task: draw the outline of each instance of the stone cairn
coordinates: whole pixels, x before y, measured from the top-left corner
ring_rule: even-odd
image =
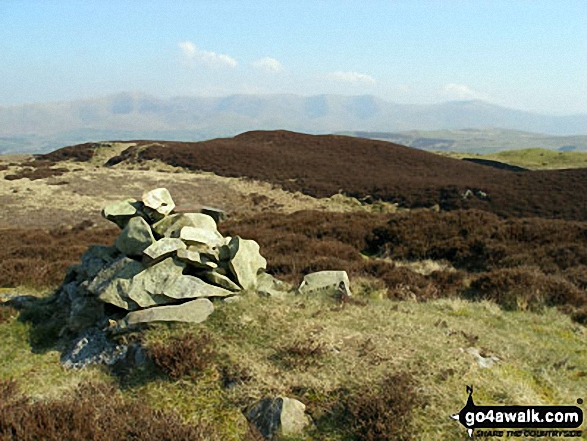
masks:
[[[102,210],[102,216],[122,229],[113,246],[90,246],[81,258],[81,264],[71,267],[63,284],[62,292],[71,306],[67,329],[75,332],[108,320],[107,310],[127,313],[118,321],[110,320],[110,327],[118,330],[131,329],[143,323],[168,321],[201,323],[215,310],[212,300],[230,300],[250,290],[268,296],[281,296],[292,288],[265,272],[267,263],[255,241],[234,237],[224,237],[218,231],[215,219],[210,215],[202,213],[174,213],[175,206],[168,189],[158,188],[144,193],[141,201],[130,199],[112,203]]]

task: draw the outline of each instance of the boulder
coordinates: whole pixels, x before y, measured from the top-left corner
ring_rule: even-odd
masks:
[[[152,225],[154,233],[160,237],[179,237],[179,232],[183,227],[188,226],[207,229],[217,231],[216,223],[213,218],[205,214],[199,213],[179,213],[168,216]]]
[[[61,362],[64,367],[68,369],[80,369],[91,364],[102,364],[110,367],[126,357],[128,349],[127,345],[119,345],[109,340],[103,332],[95,328],[89,328],[82,336],[75,340],[69,350],[64,353],[61,358]]]
[[[349,277],[345,271],[319,271],[306,275],[297,290],[302,294],[314,294],[351,296]]]
[[[146,249],[155,242],[155,240],[150,227],[144,219],[140,217],[132,217],[124,228],[116,240],[115,245],[117,249],[127,256],[141,256],[144,250]]]
[[[212,247],[217,247],[223,245],[223,237],[215,228],[214,230],[205,228],[185,226],[180,229],[179,238],[189,245],[203,244]]]
[[[154,307],[128,313],[124,319],[123,318],[119,325],[121,328],[132,327],[143,323],[160,322],[175,322],[198,323],[205,321],[210,314],[214,311],[214,307],[211,301],[207,299],[198,299],[178,305]]]
[[[182,240],[175,238],[163,238],[154,242],[146,248],[143,252],[143,254],[153,261],[156,262],[169,256],[175,253],[179,250],[183,250],[187,248],[185,244]]]
[[[291,398],[283,397],[267,398],[262,399],[248,408],[245,412],[245,416],[249,422],[255,425],[261,434],[266,439],[272,439],[279,436],[299,436],[305,427],[310,424],[310,419],[305,413],[305,405],[299,401]]]
[[[124,228],[131,218],[140,214],[141,203],[133,199],[126,199],[128,200],[119,201],[112,203],[103,208],[101,213],[104,218],[111,221],[121,228]]]
[[[257,282],[257,276],[260,270],[265,270],[267,263],[266,259],[259,252],[260,248],[257,242],[253,240],[242,239],[238,236],[234,236],[228,245],[230,252],[230,259],[228,266],[234,276],[237,283],[244,289],[255,289]]]
[[[190,275],[180,275],[169,281],[164,287],[162,294],[170,298],[178,300],[207,297],[226,297],[232,295],[234,293],[218,286],[209,284],[198,278]]]
[[[103,268],[88,284],[87,290],[104,302],[129,310],[138,308],[138,305],[127,296],[131,286],[132,278],[137,274],[144,270],[145,267],[140,263],[125,256],[122,256]]]
[[[145,207],[149,208],[163,217],[171,213],[175,207],[175,204],[169,192],[166,188],[157,188],[144,193],[142,197],[142,201]]]

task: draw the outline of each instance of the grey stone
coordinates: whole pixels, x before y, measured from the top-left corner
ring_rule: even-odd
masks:
[[[262,399],[248,408],[245,413],[247,420],[256,426],[262,436],[266,439],[272,439],[279,436],[293,436],[300,435],[304,428],[310,424],[310,419],[305,413],[305,405],[297,400],[285,397],[279,397],[275,398],[266,398]]]
[[[185,299],[209,297],[226,297],[234,294],[232,292],[217,286],[209,284],[198,278],[190,275],[179,275],[167,283],[163,290],[162,294],[170,298],[180,300]]]
[[[183,261],[196,268],[203,269],[212,269],[217,268],[218,265],[211,259],[199,253],[199,252],[187,249],[183,249],[177,251],[177,258]]]
[[[95,297],[91,297],[79,295],[73,298],[70,303],[70,313],[67,322],[67,329],[70,331],[77,332],[81,330],[95,325],[100,320],[104,318],[104,303]]]
[[[260,270],[266,269],[267,262],[265,258],[261,256],[259,245],[253,240],[247,240],[235,235],[231,240],[228,246],[230,250],[230,261],[228,265],[238,284],[244,289],[255,289],[257,282],[257,276]]]
[[[132,279],[130,287],[126,295],[140,306],[141,308],[170,303],[169,297],[162,295],[166,286],[182,274],[185,264],[170,257],[150,267],[135,275]]]
[[[80,369],[88,365],[95,364],[99,364],[111,366],[126,357],[128,349],[127,345],[119,345],[109,340],[103,332],[95,328],[90,328],[82,336],[75,340],[69,350],[64,353],[61,358],[61,362],[64,367],[68,369]]]
[[[178,213],[166,217],[153,225],[153,231],[160,237],[178,237],[182,227],[187,226],[201,228],[217,231],[217,227],[214,219],[207,215],[200,213]]]
[[[133,199],[128,199],[112,203],[103,208],[101,213],[104,218],[111,221],[121,228],[124,228],[131,218],[140,214],[140,208],[141,204],[137,201]]]
[[[204,244],[213,247],[217,247],[223,244],[223,237],[218,231],[205,228],[185,226],[180,229],[179,238],[189,245],[196,244]]]
[[[145,249],[155,242],[155,240],[150,227],[144,219],[140,217],[133,217],[124,228],[118,237],[115,243],[116,248],[124,254],[128,256],[141,256],[141,255]]]
[[[210,314],[214,311],[214,307],[211,301],[207,299],[199,299],[187,302],[180,305],[164,306],[160,306],[131,312],[124,318],[120,324],[122,328],[135,326],[143,323],[160,322],[176,322],[199,323],[205,321]]]
[[[209,216],[213,218],[215,221],[217,223],[226,219],[226,212],[221,209],[207,206],[203,206],[201,210],[201,213]]]
[[[156,261],[168,257],[175,253],[179,250],[186,249],[185,243],[179,239],[175,238],[163,238],[156,241],[146,248],[142,253],[154,261]]]
[[[88,279],[92,278],[108,263],[110,263],[119,257],[120,253],[118,249],[114,247],[103,246],[99,245],[91,245],[84,253],[81,258],[82,263],[76,269],[77,272],[81,279]]]
[[[207,271],[203,272],[200,276],[205,280],[215,285],[217,285],[230,291],[236,292],[241,290],[241,287],[228,278],[226,275],[221,274],[215,270],[213,271]]]
[[[173,210],[175,208],[175,204],[169,192],[166,188],[157,188],[144,193],[142,197],[142,201],[144,206],[164,216],[170,214]]]
[[[257,291],[259,295],[267,297],[276,297],[281,298],[288,294],[292,290],[292,286],[284,282],[277,279],[273,276],[264,272],[263,272],[257,276]]]
[[[133,277],[145,269],[141,263],[124,256],[122,256],[103,268],[88,284],[87,290],[104,302],[129,310],[139,308],[135,302],[128,298],[128,295]]]
[[[303,294],[315,294],[351,296],[350,286],[350,282],[346,271],[319,271],[306,275],[300,285],[298,291]]]

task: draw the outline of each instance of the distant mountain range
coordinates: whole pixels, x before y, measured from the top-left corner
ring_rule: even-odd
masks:
[[[190,141],[233,136],[244,131],[283,129],[313,134],[343,132],[390,132],[496,128],[556,135],[574,135],[587,134],[587,115],[549,116],[501,107],[477,100],[449,102],[431,105],[407,105],[388,102],[370,95],[360,96],[317,95],[308,97],[293,95],[234,95],[226,97],[182,97],[162,99],[140,94],[121,93],[113,96],[67,102],[32,104],[0,108],[0,153],[33,152],[47,152],[63,146],[90,141],[122,139],[157,139]]]

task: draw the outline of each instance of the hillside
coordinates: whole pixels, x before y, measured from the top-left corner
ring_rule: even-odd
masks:
[[[571,220],[587,220],[587,169],[538,171],[517,173],[444,157],[423,151],[387,142],[334,135],[309,135],[284,131],[263,132],[255,130],[230,138],[191,143],[158,141],[139,141],[108,162],[109,166],[124,162],[161,161],[169,165],[210,172],[223,176],[236,177],[244,176],[278,185],[289,191],[298,191],[314,197],[328,197],[340,192],[365,201],[381,200],[409,208],[431,207],[437,204],[443,210],[475,208],[492,212],[502,216],[559,218]],[[61,149],[42,157],[47,160],[56,161],[70,159],[88,160],[93,154],[93,144],[87,144]]]
[[[308,133],[333,133],[342,131],[395,132],[410,130],[453,130],[494,127],[562,135],[584,134],[587,127],[587,115],[550,116],[506,108],[480,101],[458,101],[426,105],[411,105],[389,102],[370,95],[352,96],[330,95],[301,96],[297,95],[234,95],[222,97],[179,97],[163,99],[141,94],[121,93],[116,95],[69,102],[42,103],[0,108],[0,153],[40,153],[50,151],[60,146],[106,139],[161,139],[190,141],[231,136],[252,128],[263,130],[283,129]],[[408,144],[404,139],[392,140],[401,144]],[[544,147],[541,145],[530,145],[526,147]]]
[[[571,136],[556,136],[543,133],[533,133],[516,130],[509,130],[493,128],[470,129],[470,128],[461,130],[437,130],[429,131],[413,130],[405,132],[392,133],[388,132],[367,132],[361,131],[340,133],[365,138],[383,140],[429,151],[435,151],[461,153],[491,154],[506,150],[520,150],[537,148],[541,149],[556,150],[563,152],[587,152],[587,136],[583,135]]]

